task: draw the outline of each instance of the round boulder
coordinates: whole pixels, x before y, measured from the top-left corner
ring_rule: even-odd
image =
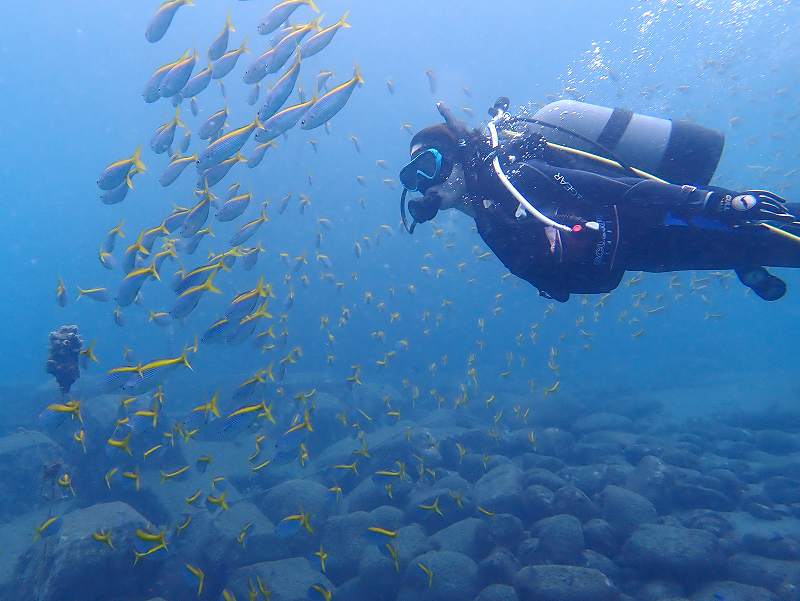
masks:
[[[518,601],[518,597],[515,589],[511,586],[500,584],[493,584],[482,590],[476,598],[475,601]]]
[[[779,597],[770,591],[766,589],[730,581],[715,581],[707,584],[693,593],[690,597],[691,601],[779,601]]]
[[[521,601],[619,601],[620,593],[607,577],[602,573],[594,569],[571,566],[557,565],[527,566],[518,572],[515,581],[515,587]]]
[[[259,499],[258,504],[262,510],[272,522],[277,524],[285,517],[302,511],[308,513],[312,516],[312,525],[314,521],[321,522],[325,520],[330,506],[330,498],[331,494],[321,483],[308,479],[295,479],[281,483],[269,490]]]
[[[581,490],[575,486],[568,484],[556,490],[554,496],[553,509],[555,513],[562,513],[576,516],[582,522],[587,521],[600,515],[600,511],[596,504]]]
[[[497,513],[510,513],[516,515],[522,514],[523,500],[522,489],[523,472],[517,467],[511,463],[498,466],[487,473],[476,482],[473,489],[473,494],[476,504]]]
[[[327,575],[335,584],[339,585],[358,575],[358,567],[359,561],[369,543],[366,534],[368,529],[372,524],[368,513],[361,511],[343,515],[330,517],[325,525],[322,541],[323,547],[327,549],[336,549],[336,553],[331,553],[327,561]]]
[[[655,508],[649,500],[635,492],[615,485],[609,485],[604,488],[600,495],[600,502],[604,519],[611,525],[618,537],[622,539],[628,536],[642,524],[657,522],[657,513]]]
[[[482,587],[491,584],[512,584],[515,576],[520,567],[519,563],[513,554],[505,549],[501,548],[495,550],[478,564],[478,572],[479,582]]]
[[[456,551],[477,560],[481,559],[487,551],[488,529],[486,521],[476,518],[467,518],[440,530],[430,538],[435,549],[446,551]]]
[[[672,491],[673,479],[668,467],[660,458],[648,454],[640,460],[635,469],[627,478],[626,488],[634,491],[648,499],[658,510],[663,512],[670,509],[672,501]]]
[[[477,584],[477,565],[472,559],[460,553],[449,551],[431,551],[415,558],[410,562],[405,572],[403,589],[398,597],[398,601],[473,601],[478,591]],[[425,566],[431,575],[421,568]]]
[[[601,519],[593,519],[583,524],[584,537],[587,548],[609,556],[614,555],[617,549],[617,545],[613,528],[609,523]]]
[[[579,564],[582,560],[582,554],[585,549],[585,542],[580,521],[572,515],[561,514],[541,520],[534,525],[533,532],[539,539],[539,553],[545,561],[561,564]]]
[[[720,574],[725,565],[725,558],[716,537],[706,531],[665,525],[644,524],[633,533],[623,547],[622,552],[623,562],[646,576],[674,580],[686,584]]]
[[[315,584],[320,585],[329,591],[333,591],[333,586],[326,576],[313,567],[306,558],[295,557],[276,561],[262,562],[239,568],[229,577],[226,588],[234,592],[240,598],[246,596],[245,591],[249,591],[249,583],[255,582],[258,578],[269,586],[272,601],[294,601],[300,599],[307,599],[310,587]]]
[[[548,488],[542,485],[535,484],[525,488],[523,500],[527,516],[534,521],[554,514],[555,512],[553,507],[555,498],[554,493]]]

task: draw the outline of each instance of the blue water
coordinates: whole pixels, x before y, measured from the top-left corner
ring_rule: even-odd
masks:
[[[205,65],[205,51],[229,12],[236,27],[229,49],[247,38],[252,50],[224,80],[226,99],[215,81],[197,98],[201,114],[193,118],[185,101],[180,114],[193,133],[207,116],[227,105],[230,127],[242,126],[254,116],[240,73],[273,36],[259,36],[255,28],[269,3],[197,0],[197,6],[181,8],[163,40],[151,45],[142,36],[157,2],[93,1],[58,3],[37,1],[5,3],[0,84],[4,143],[0,145],[4,293],[0,295],[3,353],[0,378],[4,409],[0,432],[40,428],[37,416],[60,396],[45,368],[49,332],[63,324],[78,324],[84,342],[94,341],[100,363],[83,372],[71,396],[90,405],[108,370],[123,364],[122,348],[131,347],[138,362],[175,356],[221,314],[232,295],[253,287],[261,274],[277,295],[269,304],[275,334],[287,330],[287,345],[264,354],[249,340],[239,346],[201,345],[191,367],[164,380],[165,406],[176,420],[218,391],[224,412],[235,408],[230,396],[242,380],[299,346],[303,357],[287,368],[285,382],[268,383],[265,392],[289,422],[295,393],[332,383],[344,389],[355,364],[374,395],[389,394],[403,412],[411,395],[403,380],[421,390],[420,402],[435,411],[433,388],[451,404],[474,366],[479,386],[469,393],[476,406],[493,394],[524,399],[534,415],[546,389],[559,382],[558,397],[598,405],[610,398],[663,401],[680,418],[791,403],[797,394],[795,329],[800,278],[790,270],[775,270],[790,286],[785,299],[765,304],[728,276],[681,273],[681,295],[667,287],[671,274],[645,275],[639,284],[628,276],[601,308],[596,297],[575,296],[565,306],[540,298],[529,284],[508,276],[500,261],[475,259],[487,250],[468,217],[450,211],[408,236],[399,224],[397,172],[407,159],[409,133],[439,121],[434,102],[443,100],[471,125],[478,126],[497,96],[510,96],[513,108],[532,108],[563,96],[667,118],[686,118],[726,133],[726,149],[713,183],[733,189],[766,188],[794,200],[800,196],[797,165],[798,5],[787,0],[625,2],[615,1],[377,2],[319,1],[326,25],[349,9],[352,28],[340,31],[327,49],[303,63],[298,84],[310,97],[319,70],[334,70],[330,85],[348,80],[357,64],[366,80],[326,130],[291,130],[253,171],[238,165],[215,190],[220,197],[231,182],[254,194],[246,215],[231,224],[210,223],[215,235],[179,263],[189,269],[202,264],[209,252],[223,252],[237,226],[257,216],[260,202],[269,198],[269,219],[248,247],[260,240],[266,250],[252,272],[237,266],[215,278],[223,294],[206,296],[188,319],[161,327],[147,320],[149,310],[170,310],[175,297],[167,285],[178,262],[165,262],[161,282],[146,282],[141,303],[124,309],[125,327],[113,324],[113,302],[76,301],[77,287],[107,286],[113,295],[123,275],[102,268],[96,256],[106,231],[124,219],[125,239],[117,241],[116,258],[141,229],[157,225],[177,205],[193,205],[194,166],[167,189],[156,182],[169,158],[149,151],[150,136],[175,113],[170,102],[143,103],[140,90],[154,69],[194,47],[202,54],[196,70]],[[121,205],[102,205],[95,182],[105,166],[141,146],[147,170]],[[54,436],[78,474],[101,476],[62,431]],[[67,307],[57,306],[54,291],[59,276],[67,283]],[[107,432],[87,432],[91,447],[102,448]],[[317,231],[332,268],[316,260]],[[690,293],[690,280],[709,276],[707,289]],[[285,214],[278,214],[279,201],[288,193],[294,195]],[[79,491],[78,506],[90,506],[96,499]],[[291,21],[303,22],[312,12],[301,7]],[[310,196],[311,204],[300,214],[298,195]],[[190,152],[204,148],[194,134]],[[558,369],[547,366],[553,348]],[[295,273],[296,256],[308,260]],[[435,92],[425,71],[435,73]],[[290,289],[297,299],[287,310]]]

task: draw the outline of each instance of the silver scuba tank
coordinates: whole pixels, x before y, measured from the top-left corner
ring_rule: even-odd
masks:
[[[564,128],[559,130],[532,124],[531,129],[540,133],[549,141],[595,154],[605,155],[598,147],[569,134],[568,129],[594,142],[624,163],[675,184],[707,185],[714,175],[724,147],[724,136],[721,132],[685,121],[664,119],[640,114],[621,108],[611,108],[566,99],[553,102],[539,109],[533,117],[539,121]]]

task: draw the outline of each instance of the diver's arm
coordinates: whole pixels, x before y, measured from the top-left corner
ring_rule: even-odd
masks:
[[[738,192],[715,186],[708,186],[703,189],[685,185],[681,186],[649,180],[644,180],[635,184],[625,195],[622,207],[628,205],[674,211],[677,215],[689,217],[693,215],[702,214],[727,222],[734,223],[770,221],[781,222],[791,225],[800,225],[800,216],[788,205],[786,200],[771,192],[763,190],[750,190]]]
[[[576,200],[603,205],[617,204],[622,208],[634,208],[684,211],[688,213],[699,212],[718,205],[720,199],[736,193],[721,188],[711,187],[700,189],[693,186],[681,186],[659,181],[630,177],[612,177],[592,172],[551,166],[541,161],[532,161],[522,164],[518,170],[522,185],[530,189],[532,193],[547,191],[561,200]]]
[[[711,187],[702,189],[687,185],[680,186],[653,180],[641,180],[633,185],[624,196],[619,205],[646,208],[673,210],[690,214],[703,212],[717,204],[719,197],[734,194],[726,189]]]
[[[571,195],[577,199],[602,204],[616,204],[622,209],[628,208],[653,209],[665,212],[670,211],[683,216],[702,214],[728,221],[780,221],[788,223],[798,223],[797,213],[787,209],[786,200],[773,193],[762,190],[751,190],[740,192],[715,186],[698,187],[690,185],[677,185],[658,180],[630,177],[612,177],[587,171],[556,167],[538,160],[524,164],[520,172],[529,182],[549,183],[551,189],[561,196]]]
[[[520,164],[517,168],[512,170],[514,183],[523,194],[532,194],[530,201],[535,205],[535,199],[545,197],[552,201],[563,202],[585,201],[603,205],[615,204],[615,200],[621,198],[639,180],[626,178],[614,178],[586,171],[554,167],[542,161],[529,161]]]

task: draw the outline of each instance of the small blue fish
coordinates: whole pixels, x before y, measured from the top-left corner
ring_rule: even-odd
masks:
[[[246,39],[244,40],[239,48],[227,52],[218,59],[212,62],[211,66],[213,79],[221,79],[223,78],[234,69],[241,55],[248,51]]]
[[[215,216],[218,221],[224,222],[231,221],[239,217],[247,208],[252,198],[252,193],[246,193],[232,197],[224,203],[217,212]]]
[[[214,262],[221,262],[223,269],[231,269],[234,265],[239,254],[237,249],[233,248],[228,251],[219,254],[209,255],[209,259]]]
[[[227,106],[217,111],[207,118],[200,127],[198,131],[198,137],[202,140],[207,140],[213,137],[224,125],[228,116]]]
[[[144,164],[141,160],[141,149],[139,146],[130,157],[113,162],[104,169],[97,181],[99,189],[108,191],[116,188],[125,182],[131,170],[135,168],[140,172],[145,172],[146,168]]]
[[[201,152],[197,161],[197,167],[198,171],[203,171],[233,156],[239,152],[254,131],[262,125],[257,116],[253,121],[235,130],[230,131],[213,142],[205,149]]]
[[[113,253],[116,245],[117,238],[124,238],[125,236],[124,232],[122,231],[123,221],[120,221],[119,223],[108,231],[101,247],[104,252]]]
[[[182,273],[180,280],[176,281],[173,286],[173,290],[176,294],[180,294],[191,287],[196,286],[204,282],[211,272],[215,272],[222,268],[222,263],[218,260],[200,266],[186,273]]]
[[[145,255],[149,254],[149,251],[142,246],[141,241],[144,232],[141,232],[134,243],[126,248],[123,256],[122,269],[125,274],[129,273],[137,266],[137,262],[140,254]]]
[[[253,150],[251,154],[247,159],[247,164],[248,168],[252,169],[258,166],[262,161],[268,148],[277,146],[273,139],[262,144],[258,144]]]
[[[335,87],[321,97],[314,104],[304,116],[300,124],[301,129],[308,130],[313,129],[322,125],[328,121],[340,111],[345,105],[351,96],[356,86],[365,83],[357,66],[354,68],[354,74],[351,79]]]
[[[317,76],[315,85],[315,89],[318,93],[320,90],[324,91],[328,91],[327,84],[329,78],[333,76],[333,71],[320,71]]]
[[[302,57],[305,59],[318,53],[329,45],[338,31],[343,28],[350,28],[350,25],[346,22],[349,12],[345,12],[343,16],[335,23],[327,27],[322,29],[303,42],[302,47]]]
[[[209,46],[208,53],[208,58],[212,62],[222,57],[227,50],[229,41],[230,33],[236,31],[231,20],[230,14],[228,14],[222,31]]]
[[[282,215],[287,209],[289,204],[292,197],[292,193],[290,192],[285,195],[281,200],[278,209],[278,213]]]
[[[116,264],[114,258],[112,254],[106,251],[101,247],[99,251],[98,257],[100,262],[103,267],[110,270],[114,269]]]
[[[180,119],[180,107],[177,107],[173,119],[159,127],[151,138],[150,145],[152,151],[157,154],[162,154],[168,150],[173,143],[176,129],[178,126],[185,127],[185,125]]]
[[[238,181],[229,185],[227,190],[227,194],[226,201],[232,198],[238,194],[239,189],[241,185]]]
[[[153,262],[156,270],[160,272],[163,262],[168,258],[177,259],[177,255],[175,251],[174,244],[170,241],[165,244],[163,250],[155,254]]]
[[[265,287],[263,277],[261,277],[254,288],[237,294],[231,301],[225,313],[225,317],[233,323],[237,323],[244,317],[255,309],[259,301],[268,295],[268,289]]]
[[[124,201],[129,191],[133,189],[133,176],[134,176],[141,172],[137,168],[133,168],[126,176],[125,180],[118,186],[110,190],[107,190],[101,193],[100,198],[101,202],[107,205],[117,204]]]
[[[255,132],[255,139],[258,142],[266,142],[275,138],[292,128],[297,123],[316,101],[316,97],[311,100],[292,105],[279,111],[262,124],[264,125]]]
[[[61,278],[59,276],[56,288],[56,299],[59,306],[64,307],[66,306],[68,301],[67,297],[67,293],[66,286]]]
[[[247,84],[255,84],[261,81],[267,74],[267,70],[271,64],[275,52],[273,48],[270,49],[256,57],[248,66],[242,76],[243,82]]]
[[[205,224],[209,216],[211,201],[214,196],[209,193],[205,193],[201,198],[190,210],[184,223],[181,229],[181,238],[190,238],[199,232]]]
[[[223,340],[226,332],[233,324],[226,318],[222,318],[211,324],[201,338],[203,343],[211,343],[211,342]]]
[[[168,98],[178,95],[181,90],[185,87],[189,80],[196,64],[197,56],[196,49],[192,54],[172,67],[162,80],[158,88],[158,92],[161,97]]]
[[[267,35],[276,29],[288,19],[296,9],[303,5],[307,6],[316,13],[320,12],[313,0],[285,0],[273,6],[267,16],[260,21],[258,25],[258,32],[262,35]]]
[[[264,252],[264,249],[260,241],[255,247],[249,248],[242,248],[241,251],[243,255],[242,262],[243,269],[246,271],[251,271],[256,266],[260,253]]]
[[[189,79],[186,84],[180,92],[181,98],[193,98],[206,89],[210,83],[212,78],[212,73],[211,66],[208,65]]]
[[[266,310],[266,305],[263,305],[253,313],[245,316],[239,322],[226,336],[226,343],[229,345],[237,345],[243,342],[253,334],[260,318],[270,318],[271,316]]]
[[[159,89],[164,78],[170,72],[172,68],[190,56],[188,50],[180,57],[174,61],[163,65],[157,68],[145,84],[142,94],[144,100],[148,103],[153,103],[160,99]]]
[[[256,234],[261,225],[268,220],[265,210],[262,209],[261,215],[256,219],[249,222],[241,226],[241,227],[232,237],[230,242],[231,246],[238,246],[249,240],[252,236]]]
[[[187,128],[185,128],[184,134],[179,144],[178,152],[181,154],[186,153],[191,143],[191,131]]]
[[[205,282],[197,286],[194,286],[181,293],[170,312],[171,316],[176,319],[180,319],[189,315],[197,306],[205,292],[220,293],[221,291],[213,285],[213,279],[217,272],[214,272],[209,274]]]
[[[209,187],[213,187],[225,178],[229,172],[236,164],[248,161],[245,157],[239,153],[204,171],[198,176],[197,185],[205,185]]]
[[[170,185],[177,180],[187,167],[195,162],[197,159],[197,155],[183,156],[177,154],[172,157],[170,162],[158,180],[161,186],[166,187]]]
[[[83,289],[78,286],[78,292],[77,301],[84,297],[89,298],[95,301],[100,302],[107,302],[109,299],[108,291],[106,288],[102,287]]]
[[[205,227],[197,232],[195,235],[190,238],[179,240],[176,244],[176,249],[183,254],[190,255],[194,254],[199,244],[205,236],[215,236],[209,227]]]
[[[149,253],[157,239],[166,235],[169,233],[160,223],[159,225],[146,230],[142,233],[140,241],[141,246]]]
[[[273,116],[284,104],[291,94],[295,86],[299,75],[301,59],[300,49],[298,48],[295,53],[295,59],[292,65],[279,77],[266,94],[264,103],[259,111],[259,119],[263,122]]]
[[[119,287],[115,300],[120,307],[124,307],[131,304],[141,289],[145,281],[152,276],[158,278],[158,273],[153,264],[130,271],[125,277]]]
[[[148,42],[155,43],[161,40],[166,33],[177,11],[183,5],[193,6],[193,0],[167,0],[161,4],[151,19],[146,30],[145,35]]]
[[[309,23],[299,26],[295,28],[274,46],[272,58],[267,68],[267,73],[274,73],[280,70],[298,47],[305,36],[314,31],[319,29],[320,17]]]
[[[50,516],[35,528],[34,536],[34,540],[38,540],[41,538],[47,538],[55,535],[60,531],[63,524],[63,521],[60,516]]]
[[[181,227],[185,221],[188,215],[190,209],[181,207],[176,207],[162,222],[161,227],[169,234],[171,234]]]
[[[301,525],[299,521],[282,521],[277,525],[275,526],[274,533],[279,538],[291,538],[301,530]]]
[[[257,83],[251,87],[251,88],[247,98],[247,103],[251,106],[255,105],[258,101],[260,93],[260,87]]]

